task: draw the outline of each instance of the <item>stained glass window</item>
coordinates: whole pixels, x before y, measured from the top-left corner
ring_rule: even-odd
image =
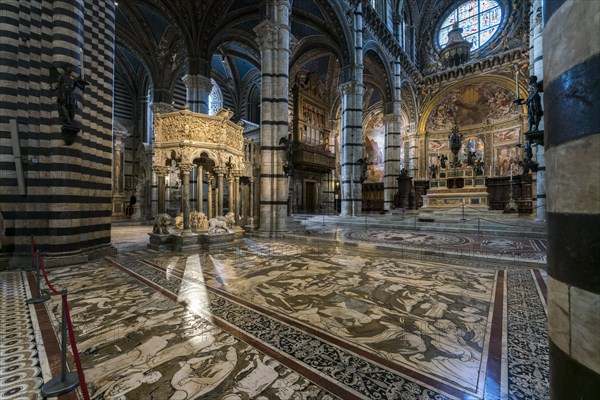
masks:
[[[463,28],[463,37],[473,44],[471,50],[475,50],[488,42],[494,35],[498,29],[502,20],[502,10],[498,2],[494,0],[469,0],[456,8],[450,13],[441,25],[438,31],[438,42],[441,47],[445,46],[448,41],[448,34],[452,28],[453,24],[458,21],[459,27]]]
[[[223,107],[223,98],[222,93],[219,87],[214,80],[211,78],[212,85],[212,89],[209,95],[208,102],[208,115],[215,115],[219,109]]]

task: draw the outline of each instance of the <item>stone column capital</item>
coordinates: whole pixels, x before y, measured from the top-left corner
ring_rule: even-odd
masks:
[[[225,175],[226,171],[226,168],[224,167],[215,166],[213,169],[213,171],[217,176],[221,176]]]
[[[162,102],[155,102],[151,104],[151,108],[154,114],[161,114],[173,112],[175,111],[175,109],[172,104],[170,104]]]
[[[182,173],[185,174],[190,174],[193,169],[194,169],[195,165],[193,164],[180,164],[179,167]]]
[[[359,94],[361,89],[363,88],[363,85],[359,83],[359,82],[355,80],[351,80],[351,81],[344,82],[339,85],[338,88],[339,91],[342,96],[347,95]]]
[[[210,78],[202,75],[193,75],[187,74],[182,77],[182,80],[188,89],[194,88],[201,89],[210,92],[213,86],[212,82]]]
[[[169,172],[169,167],[167,166],[153,166],[152,168],[156,175],[160,177],[165,177]]]
[[[383,116],[382,120],[384,123],[388,123],[399,122],[401,117],[395,114],[387,114]]]
[[[268,19],[265,19],[253,29],[257,36],[260,48],[263,49],[274,49],[277,45],[276,40],[276,36],[278,29],[278,27],[276,23]]]

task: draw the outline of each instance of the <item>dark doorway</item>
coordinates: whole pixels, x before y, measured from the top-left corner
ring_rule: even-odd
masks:
[[[311,213],[316,212],[316,182],[312,181],[305,181],[304,191],[305,201],[304,201],[306,212]]]

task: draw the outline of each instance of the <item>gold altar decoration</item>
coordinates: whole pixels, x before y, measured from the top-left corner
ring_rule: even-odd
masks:
[[[234,165],[239,168],[243,168],[244,143],[243,136],[243,127],[234,123],[230,119],[233,115],[232,110],[220,109],[214,116],[192,112],[186,109],[174,112],[154,115],[154,133],[155,137],[153,161],[154,165],[166,165],[167,161],[173,158],[173,154],[180,164],[191,164],[204,153],[215,162],[215,166],[225,167],[227,165]]]

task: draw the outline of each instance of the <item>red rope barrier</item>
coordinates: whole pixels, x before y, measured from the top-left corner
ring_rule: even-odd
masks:
[[[47,285],[54,295],[61,295],[61,292],[55,289],[51,284],[46,273],[44,264],[43,259],[41,253],[37,253],[39,254],[39,263],[45,280]]]
[[[71,320],[67,298],[67,296],[56,290],[51,284],[45,271],[45,267],[41,253],[39,253],[39,261],[42,272],[47,285],[55,295],[61,295],[69,334],[69,340],[71,345],[80,385],[84,400],[90,400],[90,398],[81,363],[79,356],[75,339],[74,331]]]
[[[90,400],[90,397],[85,379],[85,377],[78,352],[73,328],[70,315],[68,303],[66,294],[62,297],[64,309],[66,314],[66,318],[69,335],[69,340],[72,348],[74,359],[76,365],[81,391],[85,400]]]

